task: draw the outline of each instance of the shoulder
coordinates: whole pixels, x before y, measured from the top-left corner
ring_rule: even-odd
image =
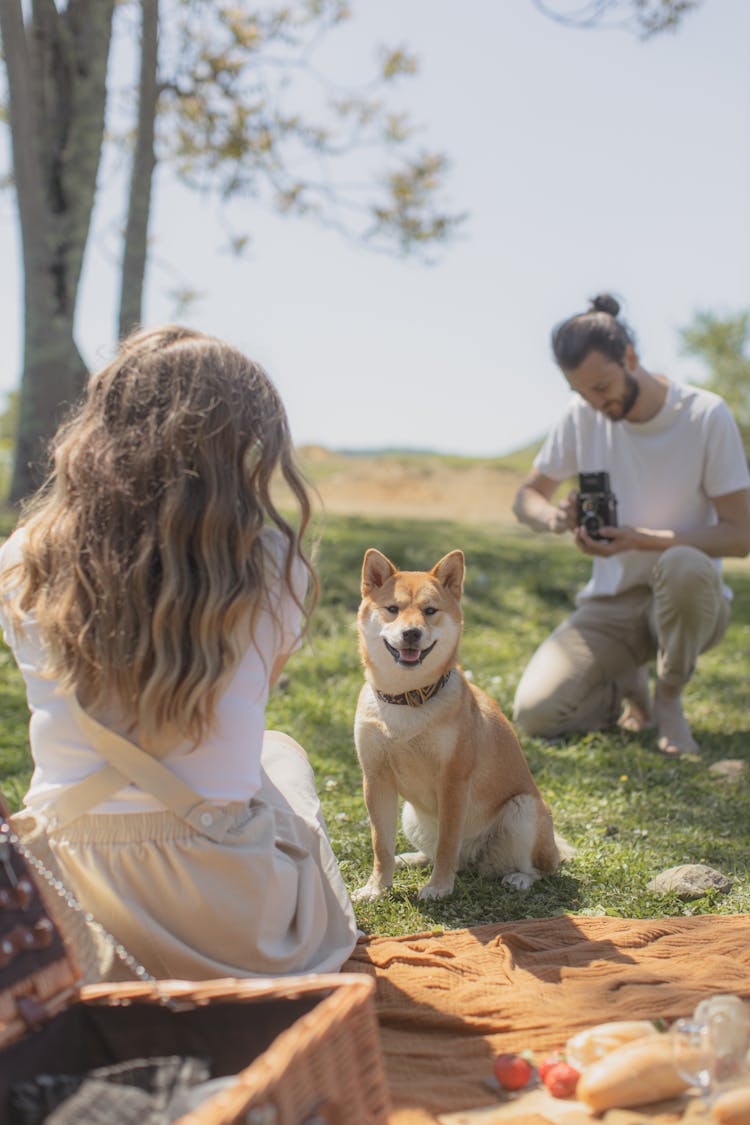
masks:
[[[557,431],[562,431],[580,425],[581,421],[585,416],[587,405],[583,399],[577,394],[572,394],[568,400],[563,411],[553,423],[548,432],[551,434]]]
[[[0,545],[0,626],[4,632],[6,641],[11,645],[15,627],[13,623],[14,617],[11,606],[21,580],[21,572],[15,570],[23,562],[23,546],[26,535],[24,529],[19,529]]]
[[[19,528],[10,535],[0,546],[0,572],[3,572],[21,561],[23,554],[23,547],[26,537],[25,528]]]
[[[596,413],[579,394],[573,392],[569,397],[563,412],[559,419],[560,422],[570,419],[580,420],[592,416]]]
[[[573,393],[568,401],[565,409],[558,422],[558,426],[572,428],[578,430],[586,430],[604,425],[607,421],[606,416],[596,410],[577,393]]]
[[[16,528],[16,530],[11,532],[0,544],[0,558],[4,562],[11,560],[16,563],[21,556],[21,552],[26,536],[26,528]]]
[[[264,527],[259,536],[267,564],[274,569],[283,571],[288,553],[288,545],[286,540],[279,529],[275,527]]]
[[[570,397],[564,410],[550,430],[548,436],[552,441],[563,442],[576,440],[581,436],[595,431],[604,426],[606,422],[605,416],[596,411],[579,395],[574,393]]]
[[[286,573],[290,552],[290,544],[281,531],[275,527],[264,527],[260,534],[260,539],[264,555],[264,561],[272,577],[281,577]]]
[[[728,459],[739,459],[744,462],[743,444],[738,424],[731,409],[725,400],[718,394],[700,387],[689,385],[682,385],[679,390],[679,397],[676,409],[683,412],[687,415],[689,427],[706,449]]]
[[[679,386],[675,410],[684,412],[688,419],[691,454],[685,453],[701,460],[703,485],[708,496],[714,498],[746,490],[750,485],[747,460],[740,431],[731,409],[720,395],[700,387],[687,384]]]
[[[264,551],[264,558],[268,580],[275,585],[283,585],[286,577],[291,548],[289,542],[280,530],[274,527],[265,527],[261,533],[261,540]],[[303,598],[307,587],[307,570],[301,557],[297,552],[292,559],[291,574],[292,586],[296,597]]]
[[[694,418],[721,418],[732,417],[731,411],[725,400],[718,394],[707,389],[691,384],[682,384],[672,382],[672,389],[676,404],[688,410]]]

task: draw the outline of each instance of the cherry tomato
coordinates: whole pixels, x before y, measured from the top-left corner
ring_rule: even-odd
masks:
[[[563,1055],[556,1053],[545,1056],[538,1065],[537,1069],[540,1077],[543,1082],[546,1080],[546,1076],[551,1068],[565,1061]]]
[[[530,1062],[522,1056],[514,1053],[505,1053],[497,1056],[494,1062],[494,1075],[501,1086],[507,1090],[516,1090],[525,1086],[529,1081],[533,1073],[534,1069]]]
[[[565,1062],[559,1062],[548,1069],[543,1081],[550,1093],[557,1098],[566,1098],[572,1096],[575,1092],[580,1075],[579,1071]]]

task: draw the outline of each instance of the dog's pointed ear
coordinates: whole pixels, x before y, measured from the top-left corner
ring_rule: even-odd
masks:
[[[368,596],[374,589],[379,588],[396,572],[396,568],[387,557],[375,548],[370,548],[365,553],[362,570],[361,587],[362,597]]]
[[[432,569],[431,574],[450,592],[458,599],[461,598],[465,568],[464,554],[461,550],[457,549],[444,556]]]

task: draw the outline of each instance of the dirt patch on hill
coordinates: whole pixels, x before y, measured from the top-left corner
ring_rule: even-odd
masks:
[[[344,455],[316,449],[307,449],[300,452],[300,461],[305,474],[317,489],[323,509],[333,514],[351,514],[455,520],[463,522],[509,526],[517,524],[510,507],[523,474],[488,461],[455,459],[426,455]]]
[[[506,530],[522,530],[511,511],[514,496],[530,465],[530,454],[523,469],[498,461],[423,454],[344,454],[317,447],[303,447],[298,453],[300,464],[307,478],[317,489],[319,497],[317,507],[332,514],[383,517],[438,519],[500,527]],[[728,572],[750,570],[749,557],[724,559],[724,567]],[[290,498],[281,487],[276,492],[280,503],[288,502]]]

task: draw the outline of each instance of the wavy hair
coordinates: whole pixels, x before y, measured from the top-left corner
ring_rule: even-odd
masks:
[[[23,629],[24,616],[32,613],[48,651],[45,670],[93,711],[118,709],[137,729],[140,742],[153,748],[175,731],[197,744],[211,726],[220,690],[251,643],[255,616],[262,605],[271,606],[269,583],[279,570],[262,529],[274,525],[288,543],[283,581],[293,597],[292,568],[300,557],[310,577],[306,625],[318,592],[317,576],[301,545],[312,512],[305,482],[295,464],[286,414],[277,391],[262,368],[223,341],[176,325],[135,332],[123,342],[115,358],[89,380],[85,398],[54,438],[52,473],[21,519],[26,531],[21,562],[4,579],[13,624]],[[281,515],[271,496],[272,477],[280,471],[299,509],[296,529]]]

